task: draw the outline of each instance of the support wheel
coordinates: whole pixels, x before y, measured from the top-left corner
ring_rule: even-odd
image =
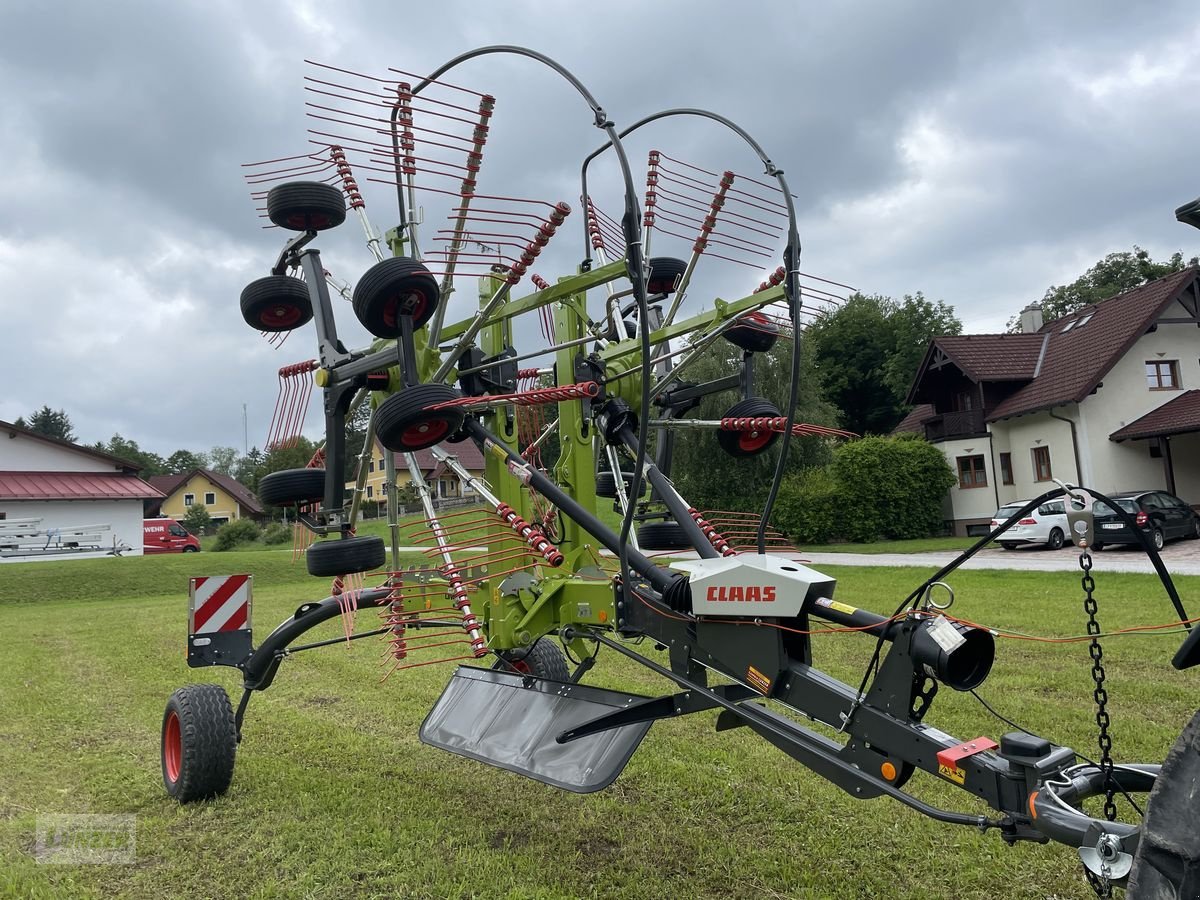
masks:
[[[1047,545],[1051,550],[1058,550],[1062,548],[1065,542],[1063,532],[1058,528],[1054,528],[1050,533]]]
[[[225,793],[232,781],[237,745],[237,737],[234,713],[226,692],[220,685],[202,684],[183,687],[172,694],[164,712],[161,740],[161,757],[164,786],[170,796],[182,803],[219,796]]]
[[[327,577],[371,571],[382,567],[386,561],[386,549],[382,538],[374,536],[357,536],[313,543],[306,552],[306,566],[310,576]]]
[[[287,332],[302,326],[312,319],[313,314],[311,302],[305,282],[297,278],[283,275],[273,275],[253,281],[243,289],[240,296],[240,306],[244,321],[253,328],[267,332]]]
[[[779,436],[778,432],[768,430],[758,431],[726,431],[722,430],[717,432],[717,440],[720,447],[728,454],[736,458],[745,458],[759,455],[771,447]],[[772,402],[760,397],[740,401],[730,408],[722,418],[741,418],[778,417],[782,414]]]
[[[685,261],[676,258],[666,257],[657,257],[647,260],[647,292],[651,295],[670,295],[674,293],[680,278],[686,272],[687,266]]]
[[[654,522],[643,524],[637,531],[638,546],[643,550],[690,550],[694,548],[685,531],[677,522]]]
[[[354,288],[352,304],[355,314],[364,327],[374,335],[383,338],[398,338],[401,334],[401,316],[411,316],[413,329],[419,328],[429,320],[437,309],[440,297],[438,284],[425,265],[416,260],[404,257],[394,257],[379,262],[366,271]]]
[[[326,470],[322,468],[285,469],[269,474],[261,479],[258,486],[258,495],[263,504],[270,506],[289,506],[296,503],[307,503],[323,499],[325,490],[325,480]]]
[[[1151,900],[1200,897],[1200,831],[1195,826],[1195,797],[1200,778],[1200,711],[1193,717],[1169,752],[1148,798],[1141,836],[1128,882],[1126,897],[1130,900]]]
[[[548,680],[564,683],[570,681],[570,673],[563,652],[551,638],[547,637],[535,642],[531,647],[498,651],[498,660],[493,664],[492,669],[518,673]]]
[[[346,215],[345,201],[342,190],[320,182],[290,182],[270,188],[267,199],[267,210],[270,221],[281,228],[294,231],[320,231],[333,228],[343,223]]]
[[[595,490],[596,496],[604,498],[618,498],[616,480],[611,470],[597,473],[595,481]],[[627,498],[632,488],[633,473],[623,471],[622,475]],[[642,493],[644,497],[647,483],[643,478],[642,487]]]
[[[390,396],[377,409],[374,416],[376,435],[383,446],[396,452],[412,452],[433,446],[457,432],[466,417],[460,408],[430,409],[431,407],[459,398],[459,391],[447,385],[430,383],[412,386]]]
[[[742,349],[753,352],[766,352],[774,346],[779,336],[779,327],[762,313],[754,312],[741,316],[723,335],[729,342]]]

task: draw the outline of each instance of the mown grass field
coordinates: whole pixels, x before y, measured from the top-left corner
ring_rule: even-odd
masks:
[[[163,704],[174,689],[193,680],[238,687],[233,669],[189,670],[184,661],[187,576],[252,571],[256,578],[255,621],[261,634],[326,590],[286,553],[228,553],[0,566],[0,895],[8,897],[353,898],[780,897],[1084,898],[1090,896],[1073,852],[1057,845],[1006,847],[996,835],[933,823],[891,800],[855,801],[743,730],[716,733],[713,712],[657,724],[614,786],[598,794],[575,796],[419,744],[416,730],[451,672],[443,665],[402,672],[380,685],[379,645],[370,639],[296,655],[285,662],[275,686],[252,700],[231,791],[221,799],[181,808],[166,796],[159,775],[159,733]],[[1111,638],[1106,647],[1116,754],[1124,760],[1160,761],[1200,698],[1197,675],[1169,668],[1178,636]],[[981,694],[1022,725],[1095,754],[1087,645],[1056,645],[1002,640],[998,661]],[[1071,573],[964,572],[953,577],[959,615],[992,624],[1050,636],[1081,633],[1084,625],[1078,579]],[[39,865],[32,854],[38,817],[58,813],[131,813],[137,816],[136,863],[104,866]],[[1169,620],[1170,608],[1149,576],[1099,575],[1097,592],[1105,628]],[[924,574],[916,569],[833,569],[841,599],[888,612]],[[927,721],[964,738],[1006,731],[970,697],[942,690]],[[814,637],[817,664],[855,684],[871,646],[857,635]],[[588,681],[650,694],[669,688],[644,670],[607,652]],[[922,798],[947,808],[982,811],[964,792],[920,775],[911,785]],[[1179,579],[1185,603],[1200,609],[1197,579]],[[334,621],[317,638],[337,634]]]

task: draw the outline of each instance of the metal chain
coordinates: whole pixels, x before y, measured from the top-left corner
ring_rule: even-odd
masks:
[[[1104,813],[1107,821],[1115,821],[1117,814],[1113,776],[1112,741],[1109,733],[1110,719],[1107,709],[1106,673],[1103,664],[1103,651],[1098,637],[1101,631],[1097,618],[1098,606],[1094,595],[1095,583],[1091,573],[1093,563],[1089,549],[1085,547],[1081,551],[1079,560],[1082,571],[1081,583],[1084,594],[1084,610],[1088,617],[1086,633],[1092,636],[1089,646],[1089,653],[1093,663],[1092,670],[1098,741],[1100,753],[1099,766],[1104,778],[1105,799]],[[1085,867],[1085,874],[1090,885],[1099,898],[1112,898],[1112,886],[1108,879],[1096,875]]]

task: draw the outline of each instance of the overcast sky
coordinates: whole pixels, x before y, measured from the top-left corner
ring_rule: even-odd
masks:
[[[115,431],[164,456],[179,448],[243,447],[242,404],[249,410],[248,444],[262,446],[275,402],[278,366],[316,355],[311,324],[276,350],[241,321],[237,299],[244,284],[267,273],[286,234],[260,228],[240,164],[308,151],[304,58],[384,77],[389,67],[421,74],[478,45],[512,43],[543,51],[576,72],[620,127],[667,106],[700,106],[725,114],[752,133],[789,178],[799,211],[804,270],[892,297],[919,291],[953,305],[969,331],[993,331],[1052,284],[1071,280],[1104,254],[1140,244],[1156,257],[1200,251],[1200,235],[1174,221],[1172,209],[1200,193],[1199,10],[1194,3],[892,3],[522,2],[430,3],[36,2],[4,0],[0,4],[0,341],[3,357],[0,419],[11,421],[46,404],[68,411],[81,441],[107,440]],[[498,98],[479,191],[570,202],[576,213],[534,270],[552,280],[579,263],[578,165],[601,139],[583,102],[551,72],[525,59],[491,57],[462,65],[447,79]],[[709,124],[672,121],[631,137],[629,153],[639,180],[651,147],[706,168],[762,177],[755,158]],[[689,294],[692,308],[748,293],[761,275],[745,267],[705,259]],[[319,241],[327,268],[351,283],[372,263],[353,219]],[[371,216],[382,229],[395,223],[391,193],[359,174]],[[348,344],[366,342],[346,303],[337,320]],[[610,190],[602,205],[618,213],[621,195]],[[431,195],[426,221],[446,215]],[[451,317],[465,311],[463,289]]]

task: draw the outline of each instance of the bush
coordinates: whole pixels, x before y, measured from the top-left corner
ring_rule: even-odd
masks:
[[[831,465],[810,469],[784,479],[773,512],[774,524],[797,541],[803,543],[825,543],[839,535],[839,513],[842,505],[838,493],[838,485]]]
[[[259,538],[260,534],[259,526],[251,519],[235,519],[221,526],[217,531],[213,549],[217,551],[224,551],[233,549],[242,544],[253,542]]]
[[[261,535],[261,539],[264,544],[271,545],[276,545],[289,542],[292,536],[292,529],[288,526],[281,523],[272,523],[264,528]]]
[[[192,534],[198,536],[204,534],[211,523],[211,517],[205,505],[193,503],[187,510],[179,523]]]
[[[807,471],[783,482],[774,517],[777,525],[795,539],[807,543],[825,542],[839,538],[857,542],[869,542],[881,539],[914,539],[939,533],[943,523],[943,500],[956,478],[941,452],[923,439],[907,435],[902,437],[869,437],[843,444],[834,451],[832,465]]]

